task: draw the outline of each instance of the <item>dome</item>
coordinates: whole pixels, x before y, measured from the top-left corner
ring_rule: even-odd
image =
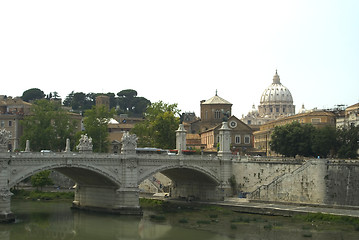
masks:
[[[258,111],[253,103],[251,113],[253,114],[258,113]]]
[[[302,108],[300,109],[298,113],[305,113],[306,111],[305,106],[304,108],[304,104],[302,104]]]
[[[280,103],[291,104],[293,103],[293,99],[291,94],[289,90],[284,86],[280,83],[280,80],[277,70],[273,78],[273,82],[269,87],[265,89],[262,95],[260,100],[260,104],[276,104]]]

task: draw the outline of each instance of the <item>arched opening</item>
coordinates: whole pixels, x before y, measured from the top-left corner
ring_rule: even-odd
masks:
[[[53,170],[57,171],[73,180],[75,182],[80,185],[102,186],[117,187],[118,189],[119,185],[107,177],[98,173],[97,172],[86,169],[80,168],[75,168],[64,167],[60,168],[54,168]]]
[[[149,182],[159,188],[159,184],[163,184],[162,189],[157,190],[160,192],[164,189],[168,189],[168,192],[165,191],[161,194],[164,195],[168,193],[169,197],[174,199],[193,200],[208,201],[221,199],[220,184],[218,180],[207,174],[197,169],[187,168],[182,167],[178,168],[172,168],[161,170],[160,169],[156,175],[149,177],[150,181]],[[158,173],[163,174],[166,178],[170,179],[170,183],[168,187],[159,177]],[[152,183],[154,179],[158,180],[159,179],[160,181],[156,183]]]

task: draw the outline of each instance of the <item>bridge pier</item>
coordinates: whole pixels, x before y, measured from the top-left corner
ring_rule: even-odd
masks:
[[[75,196],[72,207],[77,209],[81,209],[100,212],[105,212],[117,214],[130,215],[141,215],[142,211],[139,205],[139,196],[137,188],[121,188],[101,186],[90,186],[78,185],[75,190]]]
[[[0,191],[0,222],[14,222],[15,220],[15,215],[12,213],[11,208],[11,197],[13,194],[6,188],[2,188]]]

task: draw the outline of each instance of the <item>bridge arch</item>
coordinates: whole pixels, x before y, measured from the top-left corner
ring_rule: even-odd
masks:
[[[84,164],[78,164],[74,165],[53,163],[49,163],[41,165],[35,166],[37,165],[30,166],[26,168],[12,168],[11,173],[12,177],[10,178],[9,185],[10,188],[14,187],[14,186],[27,178],[32,176],[42,171],[49,170],[54,170],[59,172],[70,178],[74,181],[79,184],[101,186],[106,186],[117,187],[117,188],[121,186],[121,182],[112,175],[100,168],[92,165]]]
[[[149,178],[155,174],[160,172],[161,173],[165,175],[174,175],[170,172],[176,171],[181,172],[181,170],[186,171],[190,170],[194,172],[194,173],[198,173],[207,178],[208,181],[213,182],[219,185],[220,183],[220,179],[211,172],[206,169],[203,168],[198,166],[184,165],[169,165],[165,166],[160,166],[152,169],[144,174],[141,174],[139,179],[138,180],[138,184]]]
[[[197,165],[169,165],[165,166],[159,166],[154,168],[142,175],[138,180],[138,184],[139,184],[146,179],[150,178],[157,173],[161,173],[170,179],[171,179],[172,183],[170,187],[170,194],[171,198],[181,198],[201,200],[219,200],[221,197],[221,191],[222,183],[220,179],[213,173],[208,170],[201,167]]]

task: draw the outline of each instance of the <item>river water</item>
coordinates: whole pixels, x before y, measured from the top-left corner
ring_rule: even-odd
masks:
[[[204,239],[208,240],[247,239],[257,240],[262,239],[321,239],[325,240],[344,239],[359,239],[359,233],[354,227],[349,225],[306,223],[295,221],[291,218],[263,216],[235,213],[228,210],[212,209],[205,211],[185,211],[177,213],[167,214],[162,221],[153,221],[153,212],[144,210],[144,216],[126,216],[92,213],[70,209],[71,202],[22,201],[17,200],[12,202],[12,209],[16,216],[16,222],[12,224],[0,224],[0,240],[33,240],[52,239],[71,240],[99,240],[116,239],[120,240],[143,239],[199,240]]]

